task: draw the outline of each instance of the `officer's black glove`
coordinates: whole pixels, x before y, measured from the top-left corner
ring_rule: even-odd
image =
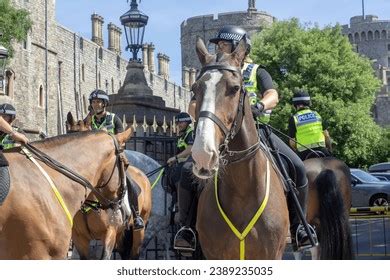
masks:
[[[264,104],[262,103],[256,103],[255,105],[251,105],[252,114],[254,118],[259,117],[264,110]]]

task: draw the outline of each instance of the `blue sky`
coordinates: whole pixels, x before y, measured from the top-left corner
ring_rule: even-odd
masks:
[[[153,42],[156,47],[156,52],[166,53],[171,58],[170,67],[171,80],[181,85],[180,25],[183,20],[194,16],[236,11],[243,11],[247,9],[248,0],[194,0],[190,1],[182,0],[142,0],[139,6],[140,10],[149,16],[149,21],[145,33],[145,42]],[[303,22],[317,23],[321,26],[338,23],[347,25],[351,16],[362,15],[362,0],[256,0],[256,6],[258,10],[265,11],[280,20],[297,17]],[[56,0],[57,20],[61,24],[86,38],[91,38],[91,25],[90,16],[94,12],[104,17],[105,21],[104,26],[105,42],[107,46],[107,25],[110,21],[121,27],[119,17],[130,9],[126,0]],[[390,0],[365,0],[365,14],[376,14],[381,20],[390,19]],[[123,51],[125,44],[123,40],[122,45]],[[128,53],[123,55],[129,57]]]

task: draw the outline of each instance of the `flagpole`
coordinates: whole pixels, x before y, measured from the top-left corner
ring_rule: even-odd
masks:
[[[363,21],[365,18],[365,11],[364,0],[362,0],[362,11]]]

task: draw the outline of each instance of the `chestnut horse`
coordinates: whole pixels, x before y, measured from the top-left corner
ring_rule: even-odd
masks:
[[[122,259],[138,259],[145,235],[145,229],[137,231],[133,231],[133,222],[130,207],[126,196],[122,208],[122,221],[119,223],[110,223],[109,218],[109,210],[91,209],[88,212],[78,211],[74,219],[74,224],[72,234],[72,239],[81,259],[110,259],[114,248],[118,251]],[[129,165],[127,172],[135,183],[140,187],[140,193],[138,197],[138,202],[140,214],[146,224],[150,216],[152,204],[151,187],[149,180],[142,171],[135,167]],[[75,121],[70,111],[67,116],[67,132],[87,131],[91,129],[90,120],[89,116],[84,120]],[[103,246],[101,255],[98,256],[90,250],[90,245],[92,240],[100,240]],[[88,200],[97,202],[96,198],[91,194]]]
[[[192,151],[194,162],[193,174],[202,179],[207,179],[199,200],[197,222],[196,226],[202,250],[207,259],[281,259],[285,248],[289,225],[288,209],[282,180],[273,164],[269,154],[262,148],[252,115],[248,99],[243,89],[241,66],[245,56],[246,45],[242,40],[233,53],[215,56],[209,54],[202,40],[198,38],[196,46],[196,50],[202,66],[198,79],[192,88],[194,92],[197,104],[196,118],[197,122],[196,136]]]
[[[104,206],[109,208],[113,207],[112,214],[112,219],[116,218],[118,205],[123,197],[124,189],[124,164],[119,148],[130,136],[133,130],[129,129],[113,137],[103,132],[78,133],[73,135],[59,136],[45,140],[32,143],[33,148],[40,150],[51,158],[44,163],[40,161],[41,166],[53,181],[63,200],[63,205],[59,203],[60,198],[51,190],[50,185],[36,165],[20,152],[20,148],[16,148],[4,153],[10,164],[9,168],[11,180],[10,192],[4,202],[0,207],[0,259],[66,259],[72,232],[72,219],[75,215],[86,198],[92,191],[98,196]],[[58,162],[53,165],[49,166],[53,159]]]
[[[309,182],[309,186],[307,204],[307,220],[316,230],[319,243],[318,247],[310,249],[313,259],[326,259],[330,260],[353,259],[352,245],[353,247],[349,221],[349,210],[351,206],[351,177],[349,167],[343,162],[334,158],[312,158],[304,161],[306,171]],[[299,253],[295,253],[295,257],[300,258]]]

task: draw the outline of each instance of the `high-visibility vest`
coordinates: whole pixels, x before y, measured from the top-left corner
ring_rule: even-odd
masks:
[[[92,130],[99,130],[106,129],[108,133],[113,134],[115,133],[115,126],[114,122],[115,114],[113,113],[107,112],[105,118],[105,120],[99,126],[96,122],[96,115],[92,116]]]
[[[325,137],[323,133],[322,119],[320,115],[316,112],[309,109],[304,109],[296,113],[293,117],[296,128],[296,133],[297,149],[300,153],[308,148],[312,148],[325,147]]]
[[[4,134],[0,139],[0,146],[1,146],[3,150],[9,149],[15,147],[15,142],[8,134]]]
[[[185,140],[189,134],[193,132],[193,128],[189,125],[186,130],[184,134],[178,139],[177,146],[178,149],[184,150],[186,149],[188,145],[185,141]]]
[[[242,69],[243,78],[245,91],[247,92],[250,104],[250,105],[254,105],[260,102],[260,99],[258,98],[259,90],[258,92],[257,81],[257,71],[259,67],[260,66],[256,64],[252,64],[244,63],[244,67]],[[256,118],[256,121],[259,123],[263,122],[264,123],[268,123],[270,120],[270,116],[272,112],[272,110],[265,110],[261,115]]]

